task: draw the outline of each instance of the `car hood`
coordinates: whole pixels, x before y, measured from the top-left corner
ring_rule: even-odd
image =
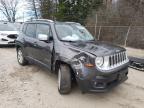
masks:
[[[19,34],[19,32],[17,31],[0,31],[0,35],[1,33],[9,35],[14,34]]]
[[[70,48],[74,50],[78,50],[85,51],[94,55],[99,56],[103,56],[112,55],[112,54],[120,52],[125,51],[125,49],[121,47],[114,45],[113,45],[109,43],[97,41],[92,41],[94,42],[65,42],[65,45]]]

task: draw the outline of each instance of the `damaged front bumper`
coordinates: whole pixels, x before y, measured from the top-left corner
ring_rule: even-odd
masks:
[[[114,87],[127,80],[128,78],[128,63],[126,64],[125,65],[118,68],[110,71],[111,72],[101,72],[99,71],[95,68],[92,69],[84,67],[83,68],[82,70],[76,70],[77,72],[76,79],[80,88],[83,92],[105,92]]]

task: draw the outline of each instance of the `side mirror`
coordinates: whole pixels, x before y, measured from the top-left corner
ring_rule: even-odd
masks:
[[[47,41],[48,39],[48,35],[44,34],[38,34],[38,39],[41,41]]]

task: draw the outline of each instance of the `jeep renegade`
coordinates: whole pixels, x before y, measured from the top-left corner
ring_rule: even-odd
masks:
[[[20,33],[16,41],[17,60],[20,65],[25,65],[29,63],[27,62],[32,62],[40,64],[48,68],[52,72],[56,72],[58,75],[58,90],[61,94],[65,94],[70,93],[71,89],[71,85],[74,78],[77,81],[78,85],[82,92],[104,92],[127,80],[128,71],[128,67],[129,61],[126,52],[124,48],[107,43],[98,41],[91,35],[85,27],[78,23],[72,22],[60,22],[44,19],[40,19],[36,20],[29,21],[24,23]]]

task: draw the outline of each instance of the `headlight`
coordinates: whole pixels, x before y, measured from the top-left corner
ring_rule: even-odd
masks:
[[[95,61],[96,66],[100,67],[101,66],[103,65],[104,61],[103,57],[97,57]]]

